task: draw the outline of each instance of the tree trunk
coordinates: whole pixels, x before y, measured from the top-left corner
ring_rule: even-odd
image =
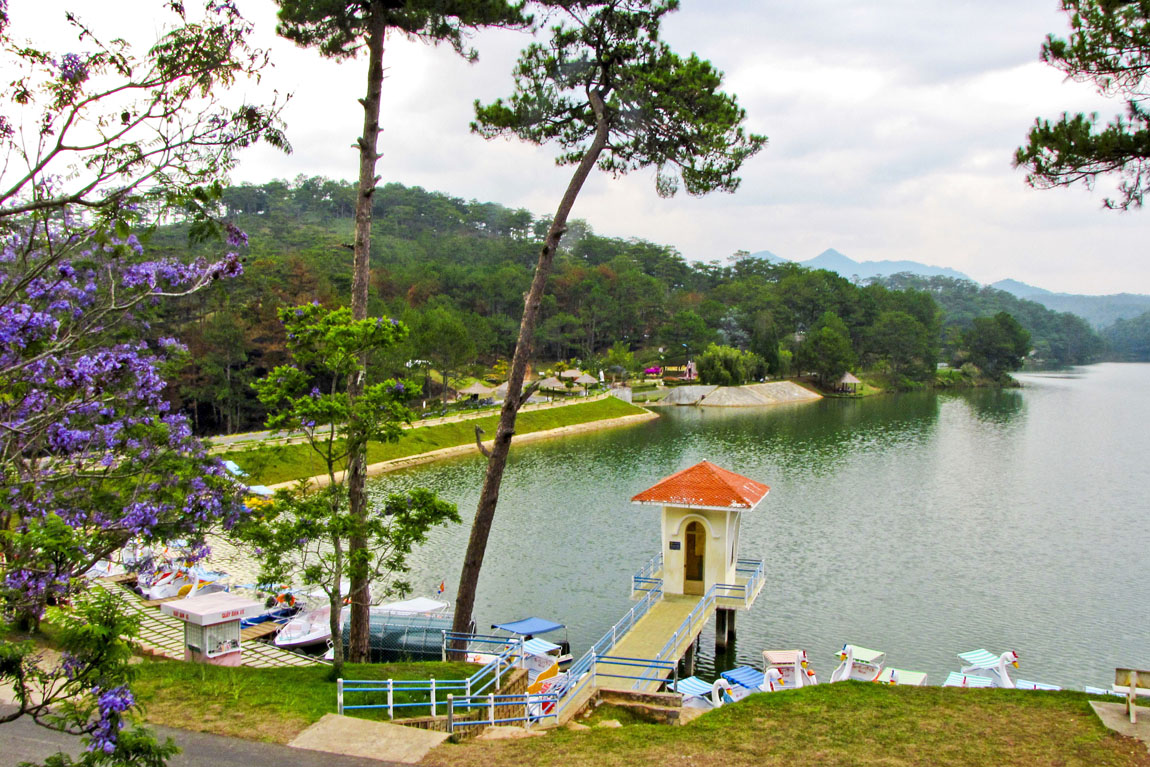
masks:
[[[338,536],[334,536],[334,573],[333,590],[329,592],[330,613],[329,618],[329,626],[331,630],[332,646],[333,651],[332,678],[341,678],[343,674],[344,656],[342,634],[342,628],[340,624],[340,616],[342,608],[342,598],[340,584],[342,576],[342,554],[340,542]],[[333,514],[339,512],[333,508]]]
[[[597,118],[596,136],[579,164],[559,205],[540,252],[532,283],[525,300],[525,307],[509,376],[508,389],[503,405],[460,577],[452,630],[463,634],[470,630],[478,581],[512,438],[527,366],[532,353],[532,342],[542,298],[558,244],[566,228],[566,222],[582,186],[607,143],[608,131],[604,104],[598,93],[591,92],[590,99]],[[464,650],[463,643],[457,640],[453,644],[453,650]]]
[[[367,43],[369,57],[366,98],[362,101],[365,114],[363,132],[359,141],[360,169],[357,199],[352,291],[352,319],[367,319],[370,248],[374,190],[378,179],[375,173],[378,156],[379,119],[383,74],[382,59],[386,26],[382,15],[373,6],[368,24]],[[349,658],[350,662],[366,662],[368,657],[370,585],[368,575],[358,561],[367,547],[367,540],[361,532],[354,532],[349,539],[348,564],[351,596]],[[353,518],[362,522],[367,516],[367,500],[365,492],[366,442],[354,440],[355,446],[349,455],[347,476],[350,512]],[[363,368],[352,375],[348,383],[349,398],[353,404],[364,388],[363,371],[367,367],[364,359]],[[350,425],[352,435],[358,430],[354,423]]]

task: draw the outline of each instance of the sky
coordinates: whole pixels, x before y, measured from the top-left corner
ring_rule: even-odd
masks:
[[[736,250],[766,251],[801,262],[831,247],[858,261],[907,259],[956,269],[985,284],[1009,277],[1049,290],[1084,294],[1150,293],[1150,264],[1144,245],[1150,211],[1113,212],[1101,208],[1108,187],[1030,190],[1011,158],[1037,116],[1055,118],[1063,111],[1097,112],[1104,121],[1121,112],[1124,105],[1038,61],[1046,34],[1066,35],[1067,19],[1055,0],[683,0],[681,10],[667,17],[662,35],[678,53],[696,52],[725,73],[724,86],[746,110],[748,130],[768,136],[768,147],[744,165],[737,193],[663,199],[655,193],[654,172],[642,171],[617,179],[595,172],[585,186],[571,216],[586,220],[599,235],[640,238],[675,247],[688,261],[726,261]],[[510,95],[514,60],[530,38],[522,32],[487,31],[471,39],[481,58],[469,65],[448,49],[392,38],[385,52],[381,183],[396,182],[543,214],[553,213],[572,170],[554,165],[555,148],[471,135],[472,102]],[[273,65],[259,85],[239,85],[238,95],[293,94],[285,114],[292,155],[259,146],[242,153],[231,181],[259,183],[302,175],[354,180],[359,166],[353,144],[361,129],[367,58],[337,64],[274,36],[275,6],[271,0],[237,0],[242,13],[256,25],[256,43],[271,50]],[[11,32],[63,52],[82,49],[64,21],[64,8],[72,8],[95,30],[143,44],[153,41],[168,19],[159,0],[10,0]]]

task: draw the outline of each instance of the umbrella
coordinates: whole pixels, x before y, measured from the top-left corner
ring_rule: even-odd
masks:
[[[583,375],[582,371],[574,369],[569,369],[560,373],[560,377],[565,378],[578,378]]]
[[[599,383],[599,380],[592,376],[587,374],[582,374],[576,379],[575,383],[582,385],[593,385]]]
[[[539,382],[539,389],[565,389],[566,385],[561,381],[554,377],[550,377]]]

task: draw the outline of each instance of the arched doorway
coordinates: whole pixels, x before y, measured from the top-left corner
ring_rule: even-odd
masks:
[[[696,521],[692,521],[686,526],[685,537],[684,578],[683,594],[701,595],[705,593],[704,583],[706,540],[706,534],[703,525]]]

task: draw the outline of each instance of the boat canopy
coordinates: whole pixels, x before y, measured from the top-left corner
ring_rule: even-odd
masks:
[[[534,638],[524,642],[524,648],[526,652],[535,655],[547,655],[555,651],[561,651],[562,647],[542,639]]]
[[[530,617],[517,621],[492,625],[492,629],[501,629],[519,635],[534,635],[548,633],[565,627],[565,625],[553,622],[545,619],[534,617]]]
[[[377,610],[399,614],[431,614],[445,612],[449,603],[425,597],[417,597],[408,600],[379,605]]]

